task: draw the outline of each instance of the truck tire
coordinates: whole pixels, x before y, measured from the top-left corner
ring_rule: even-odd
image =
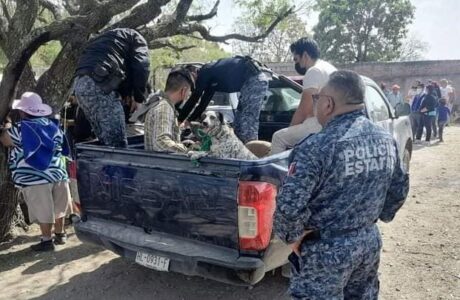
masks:
[[[409,172],[410,168],[411,153],[410,153],[409,149],[405,148],[404,151],[402,164],[405,171],[408,172]]]

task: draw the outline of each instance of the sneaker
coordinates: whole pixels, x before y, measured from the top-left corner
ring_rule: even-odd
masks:
[[[414,144],[421,144],[421,140],[417,139],[414,141]]]
[[[54,242],[54,243],[59,245],[63,245],[65,244],[67,240],[67,236],[65,232],[63,233],[55,233]]]
[[[429,141],[424,141],[423,144],[425,146],[431,146],[431,142]]]
[[[30,247],[33,251],[41,252],[50,251],[54,251],[55,249],[55,247],[52,240],[45,241],[41,240],[40,243],[35,244]]]

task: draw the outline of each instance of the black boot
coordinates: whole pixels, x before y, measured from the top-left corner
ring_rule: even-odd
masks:
[[[54,243],[59,245],[63,245],[65,244],[67,240],[67,236],[65,232],[63,233],[55,233]]]
[[[35,244],[30,247],[33,250],[38,252],[53,251],[55,250],[55,247],[51,238],[50,240],[46,241],[41,240],[40,243]]]

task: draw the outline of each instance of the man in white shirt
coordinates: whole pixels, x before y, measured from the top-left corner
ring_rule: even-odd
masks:
[[[395,83],[392,87],[392,92],[387,95],[387,97],[392,107],[396,109],[397,106],[403,104],[403,101],[402,96],[400,93],[400,86],[396,84]]]
[[[290,49],[293,55],[296,70],[299,74],[304,75],[303,82],[303,90],[300,103],[291,121],[290,127],[282,129],[274,133],[272,140],[272,147],[271,154],[279,153],[295,146],[301,140],[311,134],[317,133],[321,130],[321,126],[314,116],[313,109],[313,102],[312,95],[318,93],[321,88],[327,83],[330,74],[337,70],[336,68],[327,62],[320,59],[320,51],[316,42],[309,38],[302,38],[290,45]]]
[[[453,89],[449,84],[448,86],[448,82],[445,78],[440,81],[440,85],[441,97],[442,98],[446,99],[447,103],[447,107],[452,111],[453,104],[454,100],[454,94]]]

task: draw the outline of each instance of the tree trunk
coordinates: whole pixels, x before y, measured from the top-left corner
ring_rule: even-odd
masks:
[[[16,224],[15,219],[17,219],[17,207],[19,203],[19,195],[18,191],[14,186],[10,179],[10,175],[8,171],[7,161],[8,159],[8,150],[1,146],[0,147],[0,196],[1,194],[0,203],[0,242],[6,241],[12,238],[13,234],[12,232],[13,228]]]

